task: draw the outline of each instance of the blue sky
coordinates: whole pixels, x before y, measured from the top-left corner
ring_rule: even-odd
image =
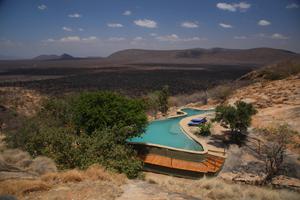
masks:
[[[213,48],[211,47],[240,48],[271,47],[285,49],[300,53],[300,0],[254,0],[250,1],[220,0],[97,0],[0,0],[0,55],[28,58],[41,54],[54,54],[69,53],[75,56],[106,56],[118,50],[131,48],[156,49]]]

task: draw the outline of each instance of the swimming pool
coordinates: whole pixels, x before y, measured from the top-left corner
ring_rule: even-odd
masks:
[[[203,151],[203,146],[187,135],[182,131],[179,124],[180,120],[186,117],[194,115],[198,115],[203,113],[210,112],[210,110],[198,110],[189,108],[185,108],[181,110],[187,114],[178,117],[170,118],[163,120],[156,120],[150,123],[143,134],[139,137],[132,138],[127,142],[139,144],[146,144],[161,145],[161,146],[192,151]]]

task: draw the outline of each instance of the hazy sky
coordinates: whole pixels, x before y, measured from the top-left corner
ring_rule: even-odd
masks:
[[[0,55],[13,56],[26,58],[36,56],[40,54],[55,54],[68,53],[75,56],[106,56],[118,50],[132,48],[155,49],[210,48],[214,47],[235,48],[270,47],[285,49],[300,53],[300,0],[255,0],[251,1],[221,0],[97,0],[0,0]]]

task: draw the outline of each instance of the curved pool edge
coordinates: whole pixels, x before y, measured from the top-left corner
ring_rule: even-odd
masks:
[[[185,130],[183,128],[180,123],[184,118],[179,122],[179,126],[182,132],[189,138],[197,143],[202,146],[203,150],[201,151],[196,151],[179,148],[172,147],[163,145],[150,143],[136,142],[129,142],[127,143],[133,144],[137,144],[142,145],[155,147],[167,149],[177,151],[195,154],[202,155],[207,154],[208,152],[208,148],[206,144],[199,140],[195,134],[189,133]],[[181,109],[183,109],[188,108],[196,110],[205,111],[215,110],[213,108],[209,109],[205,109],[205,110],[193,107],[180,107],[177,111],[177,112],[181,112],[183,114],[179,114],[175,116],[171,116],[166,118],[167,119],[154,120],[157,121],[175,118],[181,117],[189,115]],[[202,116],[204,114],[203,112]],[[191,115],[194,116],[196,115]]]
[[[188,136],[191,140],[192,139],[203,147],[203,151],[200,152],[203,154],[204,154],[208,153],[208,149],[207,145],[205,141],[201,141],[196,135],[188,131],[183,128],[182,121],[186,119],[187,118],[184,118],[180,120],[179,123],[180,128],[184,134]],[[188,108],[196,110],[207,111],[213,111],[214,109],[215,108],[205,109],[205,110],[194,107],[183,107],[185,108],[181,108],[180,107],[180,112],[184,112],[186,116],[188,114],[181,110],[181,109]],[[188,117],[200,116],[205,114],[207,113],[203,113],[202,114],[194,115]]]

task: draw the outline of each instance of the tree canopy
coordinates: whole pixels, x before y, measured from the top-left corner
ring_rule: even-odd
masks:
[[[226,128],[230,128],[232,133],[238,133],[245,132],[247,129],[251,124],[251,119],[252,115],[256,114],[257,112],[255,108],[254,108],[252,104],[241,101],[236,101],[238,102],[235,102],[234,106],[228,105],[223,105],[217,106],[216,111],[216,115],[214,120],[221,123],[222,126]]]

